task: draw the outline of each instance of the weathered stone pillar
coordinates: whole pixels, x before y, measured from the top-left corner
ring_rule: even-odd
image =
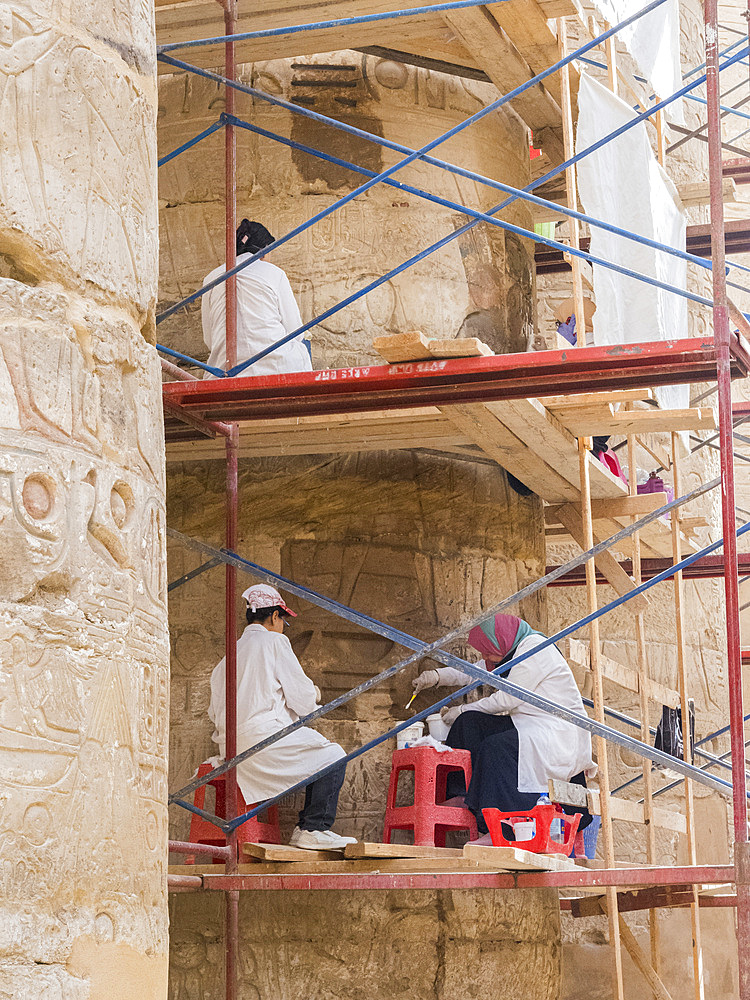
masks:
[[[15,0],[0,3],[0,560],[0,992],[1,1000],[156,1000],[166,994],[166,730],[168,703],[164,536],[164,471],[158,362],[153,346],[157,251],[155,129],[155,58],[152,4],[147,0]]]

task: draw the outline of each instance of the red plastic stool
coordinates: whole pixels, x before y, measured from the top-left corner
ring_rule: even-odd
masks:
[[[384,824],[384,843],[390,843],[393,830],[413,830],[415,845],[445,847],[446,832],[453,830],[469,830],[470,840],[478,837],[475,817],[466,807],[445,806],[447,774],[462,770],[467,789],[471,778],[471,754],[465,750],[454,750],[439,752],[430,747],[414,747],[394,751]],[[414,803],[409,806],[395,806],[399,774],[404,771],[414,771]]]
[[[271,806],[265,812],[266,820],[262,821],[258,816],[249,819],[238,828],[238,850],[242,855],[242,844],[251,842],[281,844],[277,806]],[[199,815],[191,813],[190,842],[209,845],[226,846],[226,839],[222,831],[211,822]],[[225,775],[222,774],[201,786],[195,791],[193,804],[201,809],[205,808],[206,785],[212,785],[215,789],[216,803],[215,814],[223,819],[226,815]],[[237,791],[239,814],[245,813],[257,804],[246,804],[239,787]],[[199,767],[196,777],[206,777],[213,769],[213,765],[205,761]],[[223,863],[225,859],[219,856],[213,856],[214,863]],[[186,856],[185,863],[194,864],[194,856]]]
[[[482,812],[494,846],[516,847],[531,852],[543,854],[562,854],[567,856],[572,853],[581,817],[580,813],[566,814],[558,804],[544,804],[535,806],[526,812],[503,812],[495,808],[485,808]],[[535,827],[534,836],[528,840],[508,840],[503,826],[511,830],[516,822],[529,822],[534,821]],[[551,831],[552,820],[560,820],[560,840],[553,839]]]

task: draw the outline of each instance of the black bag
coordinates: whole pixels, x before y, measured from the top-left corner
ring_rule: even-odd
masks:
[[[683,746],[683,733],[681,708],[662,707],[662,718],[657,727],[654,743],[655,748],[681,760],[684,759]],[[688,701],[689,711],[689,720],[690,760],[694,763],[695,712],[693,699]],[[657,763],[656,767],[664,767]]]

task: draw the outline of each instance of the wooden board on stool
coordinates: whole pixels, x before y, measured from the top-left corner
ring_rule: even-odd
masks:
[[[346,859],[372,858],[377,859],[401,858],[406,859],[433,859],[438,860],[452,858],[460,858],[464,857],[462,849],[445,848],[426,846],[358,842],[346,846],[344,854]]]
[[[562,871],[575,870],[576,866],[573,861],[558,855],[548,855],[540,854],[513,847],[500,847],[466,844],[463,850],[464,857],[482,868],[495,870],[518,871],[530,870],[537,871]]]
[[[287,845],[280,845],[261,843],[244,843],[242,847],[243,854],[267,862],[287,862],[339,860],[343,859],[344,855],[342,850],[306,850]]]

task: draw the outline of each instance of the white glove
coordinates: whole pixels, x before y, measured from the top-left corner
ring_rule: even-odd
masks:
[[[419,674],[412,682],[415,695],[423,690],[438,686],[440,678],[437,669],[428,669]]]
[[[322,704],[322,694],[320,688],[316,685],[314,685],[314,688],[316,700],[319,704]]]
[[[458,717],[465,709],[467,705],[462,704],[445,708],[441,712],[443,722],[447,725],[452,726],[455,721]]]

